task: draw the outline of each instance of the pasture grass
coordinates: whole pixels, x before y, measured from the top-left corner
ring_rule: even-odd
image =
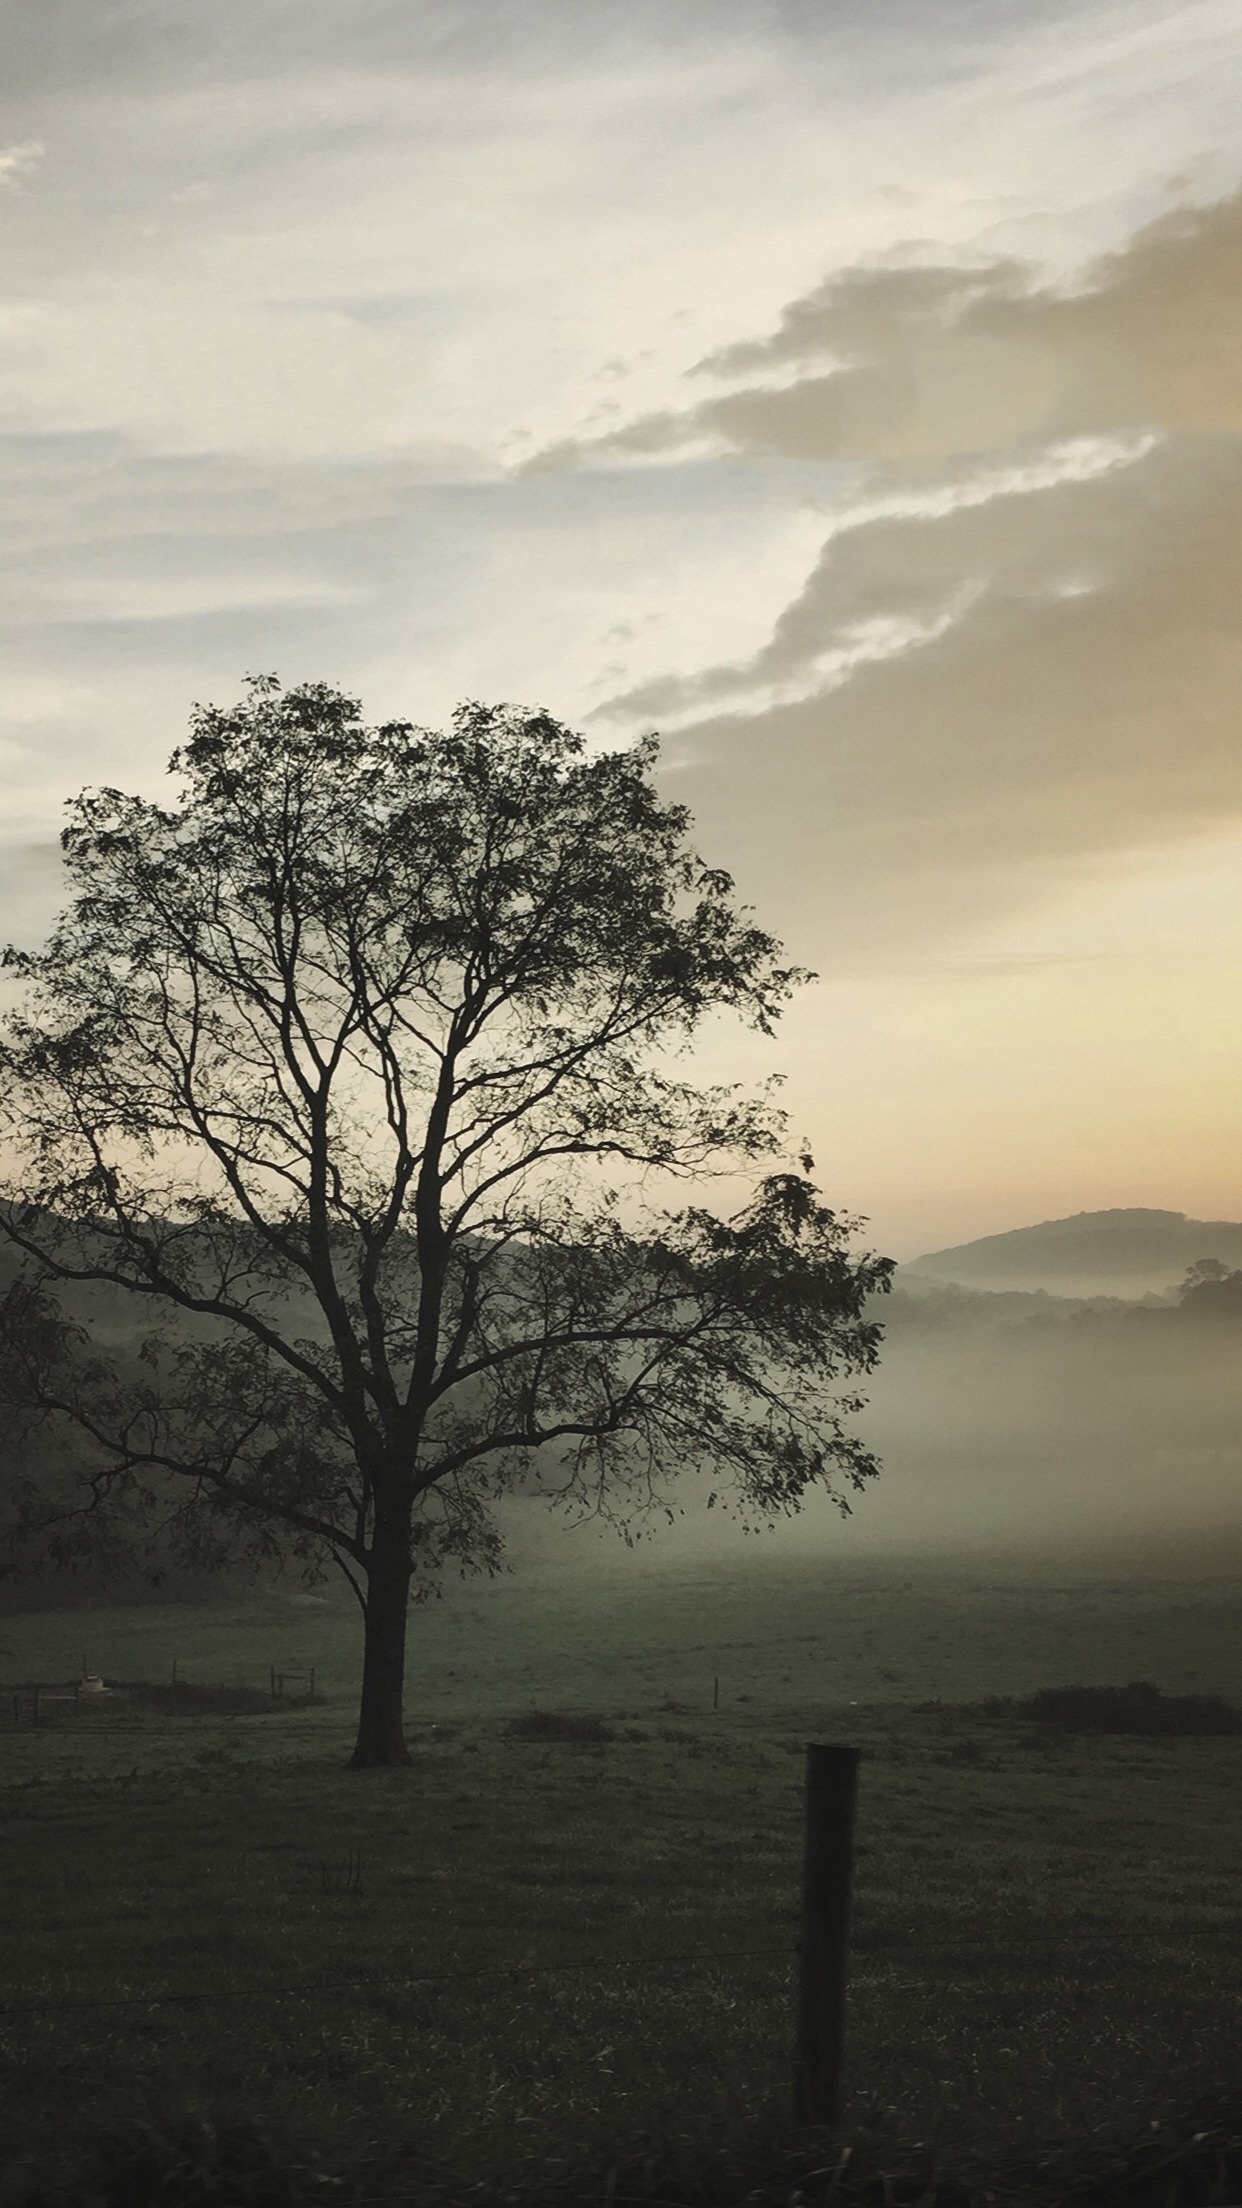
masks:
[[[1082,1734],[1025,1717],[1012,1701],[1067,1681],[1120,1685],[1138,1676],[1234,1698],[1239,1688],[1238,1581],[1129,1583],[791,1572],[787,1567],[691,1586],[669,1574],[583,1597],[569,1580],[502,1585],[414,1619],[412,1767],[359,1774],[344,1770],[354,1712],[349,1611],[306,1610],[270,1594],[192,1612],[34,1615],[0,1622],[8,1679],[62,1676],[85,1627],[104,1678],[159,1681],[197,1655],[201,1683],[260,1692],[250,1710],[130,1690],[0,1734],[7,1927],[0,2005],[0,2156],[13,2202],[111,2134],[116,2153],[200,2168],[202,2199],[330,2198],[327,2176],[373,2201],[588,2198],[741,2198],[767,2169],[812,2200],[836,2170],[841,2201],[898,2168],[927,2188],[937,2170],[982,2201],[992,2170],[1051,2200],[1058,2169],[1237,2083],[1241,1738]],[[849,1999],[847,2099],[841,2127],[808,2149],[788,2117],[805,1741],[854,1741],[862,1750]],[[297,1657],[332,1685],[316,1704],[272,1704],[255,1685]],[[486,1628],[457,1622],[495,1597]]]

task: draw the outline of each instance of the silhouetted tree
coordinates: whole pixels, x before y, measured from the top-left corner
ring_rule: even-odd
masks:
[[[848,1254],[855,1222],[820,1205],[805,1156],[795,1172],[770,1095],[690,1085],[676,1057],[705,1015],[727,1010],[766,1033],[800,975],[686,846],[687,811],[657,798],[654,739],[598,756],[544,713],[465,705],[447,733],[361,724],[357,704],[322,684],[286,690],[265,676],[235,709],[196,708],[189,741],[169,762],[182,790],[171,808],[105,788],[74,799],[62,840],[74,896],[42,952],[5,954],[27,991],[0,1056],[9,1189],[2,1225],[25,1262],[3,1305],[3,1386],[11,1412],[41,1419],[42,1474],[10,1472],[10,1534],[66,1555],[120,1520],[157,1514],[191,1560],[294,1554],[310,1577],[337,1563],[364,1611],[364,1668],[355,1766],[407,1761],[401,1716],[409,1600],[433,1589],[441,1567],[498,1568],[494,1499],[523,1479],[626,1527],[687,1467],[718,1473],[734,1506],[757,1517],[795,1508],[810,1488],[860,1488],[878,1466],[843,1424],[861,1405],[850,1383],[874,1365],[880,1329],[863,1312],[891,1263]],[[81,1282],[161,1318],[131,1356],[74,1320]],[[774,1162],[733,1216],[656,1204],[660,1186],[748,1170]]]
[[[1180,1309],[1194,1317],[1235,1318],[1242,1316],[1242,1270],[1233,1270],[1216,1258],[1202,1258],[1191,1265],[1178,1291]]]

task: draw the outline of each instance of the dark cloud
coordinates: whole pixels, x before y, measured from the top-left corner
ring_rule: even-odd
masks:
[[[526,462],[530,470],[578,467],[602,459],[676,454],[709,440],[727,450],[932,466],[957,456],[1006,449],[1022,438],[1109,432],[1151,424],[1199,432],[1242,427],[1242,194],[1214,206],[1172,211],[1142,230],[1125,250],[1101,260],[1071,292],[1051,289],[1026,265],[1010,258],[970,267],[895,265],[847,270],[789,306],[771,336],[734,345],[700,362],[698,375],[739,380],[737,387],[677,409],[647,414],[597,438],[560,440]]]
[[[734,389],[542,456],[545,467],[676,452],[709,437],[737,455],[871,461],[854,509],[830,520],[820,557],[757,654],[631,689],[600,710],[616,719],[673,720],[683,786],[713,848],[732,846],[749,889],[803,943],[824,938],[848,959],[878,945],[946,938],[1039,897],[1089,859],[1212,833],[1242,812],[1242,759],[1236,707],[1242,671],[1242,196],[1164,215],[1070,288],[1054,288],[1012,259],[967,268],[891,266],[851,270],[790,306],[773,332],[704,360],[698,380],[733,379]]]
[[[266,70],[313,67],[365,67],[441,60],[495,71],[623,62],[657,48],[739,37],[809,50],[866,46],[871,67],[891,83],[919,80],[933,55],[943,69],[951,53],[959,66],[1030,25],[1036,13],[1029,0],[943,0],[930,12],[922,0],[892,0],[880,21],[864,4],[823,9],[804,0],[682,0],[674,11],[661,0],[635,0],[622,11],[600,0],[411,0],[214,0],[210,8],[187,7],[182,0],[43,0],[34,8],[13,0],[3,11],[6,90],[10,96],[100,82],[179,78],[230,69]],[[1038,20],[1051,21],[1074,12],[1069,0],[1039,9]]]
[[[1124,474],[1050,492],[1006,511],[1004,502],[922,527],[894,522],[838,540],[760,660],[766,675],[800,668],[851,597],[855,607],[889,602],[893,565],[908,560],[911,592],[958,568],[988,577],[971,609],[934,642],[862,668],[832,694],[698,717],[672,743],[689,761],[679,779],[711,849],[733,850],[748,890],[801,942],[818,937],[847,962],[877,945],[936,941],[1034,900],[1089,858],[1211,833],[1242,810],[1242,756],[1235,705],[1242,686],[1242,454],[1233,444],[1201,442],[1191,450],[1162,448]],[[1096,566],[1096,587],[1062,595],[1055,586],[1057,559]]]
[[[182,82],[220,74],[445,64],[520,72],[574,61],[600,64],[650,52],[652,46],[683,45],[708,33],[780,35],[780,22],[763,0],[686,0],[673,14],[658,0],[641,0],[621,12],[597,0],[473,0],[214,0],[209,8],[186,7],[183,0],[41,0],[37,8],[15,2],[4,10],[5,88],[9,97],[115,82]]]

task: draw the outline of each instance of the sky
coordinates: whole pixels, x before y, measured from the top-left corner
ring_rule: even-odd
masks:
[[[705,1077],[784,1075],[792,1138],[810,1143],[827,1201],[870,1219],[869,1240],[898,1258],[1044,1218],[1128,1203],[1242,1218],[1242,625],[1242,54],[1235,0],[833,0],[629,0],[211,0],[10,0],[0,11],[0,510],[5,515],[0,707],[0,935],[36,945],[62,899],[57,842],[64,801],[92,783],[159,795],[194,701],[231,703],[252,671],[340,685],[374,718],[438,725],[463,697],[539,705],[606,745],[659,730],[664,790],[693,809],[698,847],[817,977],[768,1041],[714,1029],[703,1038]]]

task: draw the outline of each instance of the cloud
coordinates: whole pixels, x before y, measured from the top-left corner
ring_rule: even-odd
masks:
[[[31,139],[0,149],[0,188],[20,188],[25,178],[38,163],[45,153],[45,147],[40,141]]]
[[[1039,575],[1052,597],[1079,597],[1096,587],[1091,561],[1066,569],[1055,505],[1033,517],[1035,495],[1095,480],[1144,457],[1157,443],[1151,434],[1134,440],[1079,437],[1003,465],[952,469],[931,488],[902,486],[839,508],[827,529],[818,559],[801,593],[780,616],[767,643],[746,661],[710,668],[688,677],[657,678],[607,700],[597,711],[607,719],[657,715],[665,729],[717,699],[773,704],[835,689],[870,662],[888,659],[936,640],[971,613],[1001,565]]]
[[[1169,440],[1129,466],[1025,498],[960,509],[949,520],[875,523],[837,540],[758,658],[769,684],[802,682],[802,696],[755,709],[743,684],[671,739],[689,758],[678,789],[693,806],[707,850],[737,853],[746,890],[787,934],[827,945],[826,965],[971,933],[1005,911],[1036,903],[1104,857],[1215,834],[1242,811],[1242,758],[1235,705],[1242,686],[1242,453],[1234,442],[1201,440],[1188,449]],[[863,666],[830,692],[807,690],[815,652],[848,610],[904,603],[908,618],[960,575],[975,578],[972,602],[936,635]]]
[[[664,460],[709,437],[744,459],[869,460],[825,516],[820,551],[758,652],[629,686],[598,709],[606,722],[663,724],[707,849],[740,852],[746,890],[802,944],[825,939],[848,965],[901,945],[962,936],[1046,895],[1104,857],[1216,833],[1242,810],[1236,702],[1242,683],[1242,197],[1166,215],[1091,268],[1073,289],[1055,288],[1012,261],[957,268],[856,269],[791,304],[772,333],[704,360],[695,380],[732,379],[735,388],[546,458],[575,469],[644,456]]]
[[[961,456],[1005,449],[1023,438],[1054,438],[1153,425],[1199,433],[1242,430],[1242,281],[1242,194],[1211,207],[1174,210],[1145,227],[1123,251],[1101,258],[1073,290],[1048,290],[1033,267],[1012,259],[961,266],[893,265],[846,270],[788,307],[772,335],[721,349],[699,362],[695,374],[735,385],[683,408],[652,412],[596,438],[565,439],[546,446],[524,463],[531,472],[703,450],[890,463],[924,469]]]

